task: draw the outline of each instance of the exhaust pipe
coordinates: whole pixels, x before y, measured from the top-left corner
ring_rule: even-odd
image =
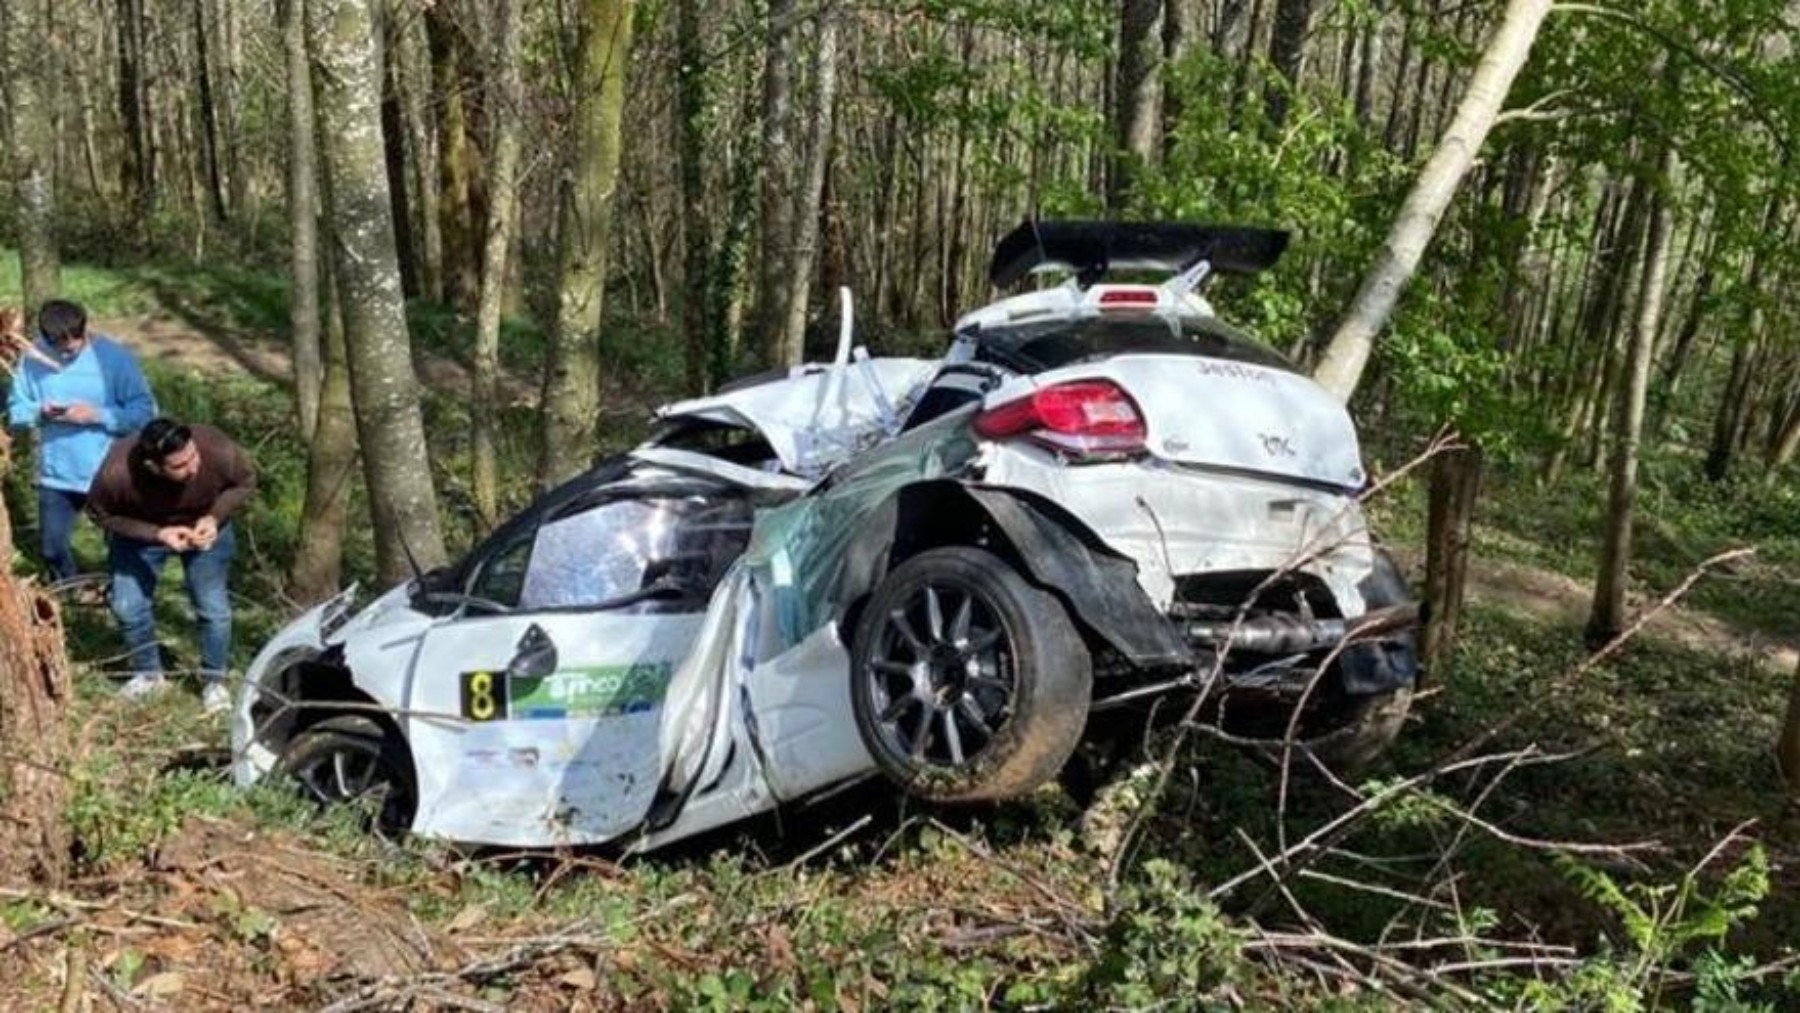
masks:
[[[1183,629],[1191,645],[1217,650],[1226,649],[1264,654],[1301,654],[1333,647],[1348,639],[1379,637],[1417,626],[1421,610],[1415,602],[1373,610],[1353,619],[1303,619],[1290,613],[1276,613],[1247,618],[1239,622],[1224,620],[1188,621]]]

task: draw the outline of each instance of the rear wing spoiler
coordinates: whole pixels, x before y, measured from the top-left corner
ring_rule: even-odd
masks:
[[[1082,284],[1092,284],[1111,271],[1134,269],[1182,273],[1205,261],[1213,272],[1253,274],[1271,267],[1286,249],[1290,237],[1287,231],[1235,226],[1211,226],[1181,223],[1146,223],[1068,220],[1052,221],[1027,220],[1001,239],[995,248],[989,274],[994,285],[1005,289],[1035,271],[1063,269],[1074,271]]]

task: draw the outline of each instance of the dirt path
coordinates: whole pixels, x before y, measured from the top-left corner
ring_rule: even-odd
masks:
[[[148,314],[134,317],[95,319],[92,329],[121,341],[143,360],[161,363],[170,368],[217,376],[247,373],[270,383],[291,384],[293,373],[291,350],[286,342],[269,335],[248,331],[228,337],[211,334],[170,317]],[[436,392],[466,392],[471,379],[467,367],[444,356],[414,353],[415,373],[422,384]],[[504,377],[502,384],[504,394],[515,403],[535,403],[535,389],[517,377]]]
[[[1548,623],[1578,627],[1586,623],[1591,607],[1593,586],[1566,575],[1525,564],[1477,557],[1471,562],[1469,595],[1473,601]],[[1785,673],[1794,671],[1800,655],[1794,647],[1758,633],[1744,631],[1705,612],[1677,605],[1658,614],[1647,626],[1645,633],[1697,651],[1713,652],[1722,656],[1752,654],[1765,666]],[[1401,551],[1397,555],[1413,574],[1423,573],[1422,555]],[[1646,607],[1653,602],[1635,598],[1630,602],[1632,610]]]

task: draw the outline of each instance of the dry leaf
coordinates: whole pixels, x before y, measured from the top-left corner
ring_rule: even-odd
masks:
[[[591,967],[582,967],[568,972],[560,976],[557,980],[562,984],[581,991],[591,991],[597,988],[597,977]]]
[[[133,987],[131,991],[133,995],[164,998],[176,995],[185,989],[185,977],[181,972],[169,971],[151,976]]]
[[[487,916],[487,908],[485,904],[474,904],[462,910],[448,923],[447,932],[456,933],[466,931],[481,922]]]

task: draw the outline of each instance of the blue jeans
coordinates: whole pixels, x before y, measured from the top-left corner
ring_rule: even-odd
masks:
[[[53,581],[60,583],[74,578],[78,572],[78,565],[72,549],[72,535],[74,526],[86,503],[87,494],[39,486],[38,493],[40,549]]]
[[[210,682],[223,680],[229,663],[232,618],[228,587],[229,567],[235,551],[235,527],[226,524],[210,548],[177,553],[158,543],[140,541],[116,535],[109,540],[109,567],[112,579],[109,603],[123,633],[133,672],[141,674],[161,673],[163,665],[155,629],[153,603],[160,572],[170,556],[178,556],[183,566],[185,588],[198,620],[203,680]]]

